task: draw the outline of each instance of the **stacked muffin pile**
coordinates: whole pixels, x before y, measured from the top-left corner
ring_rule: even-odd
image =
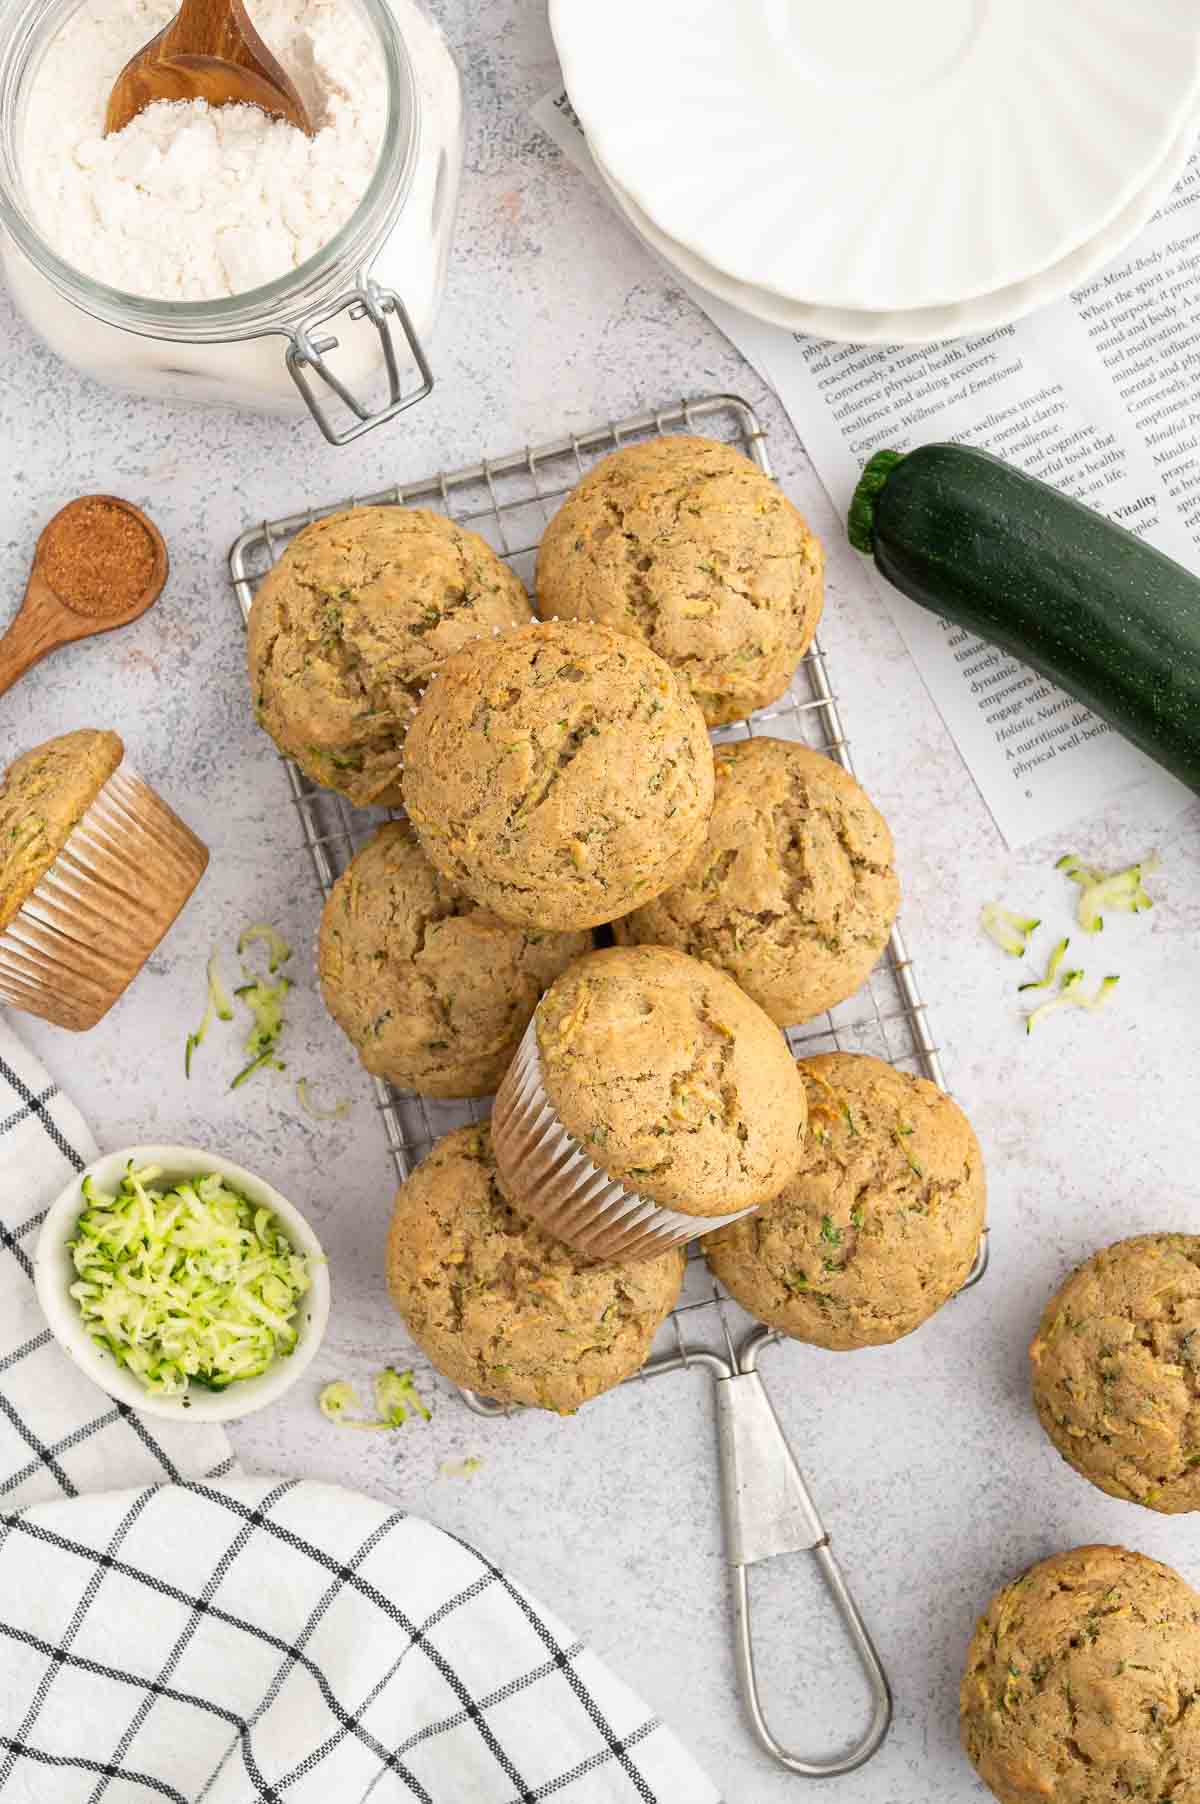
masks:
[[[637,1369],[681,1290],[685,1243],[702,1237],[712,1270],[750,1311],[797,1338],[839,1350],[893,1340],[923,1323],[968,1276],[984,1222],[984,1177],[978,1145],[961,1111],[934,1086],[862,1055],[794,1060],[781,1029],[817,1017],[857,991],[884,950],[900,898],[888,828],[856,781],[826,757],[782,738],[752,737],[712,747],[708,732],[779,700],[814,635],[823,602],[821,546],[777,487],[728,446],[678,436],[620,450],[585,477],[552,521],[539,552],[537,620],[519,582],[479,538],[435,514],[358,508],[303,531],[261,587],[250,621],[249,658],[258,718],[286,753],[353,803],[402,804],[407,819],[383,824],[335,885],[320,928],[319,971],[325,1001],[370,1071],[430,1097],[497,1097],[492,1121],[445,1137],[399,1192],[387,1251],[391,1292],[415,1339],[448,1377],[495,1397],[568,1412]]]

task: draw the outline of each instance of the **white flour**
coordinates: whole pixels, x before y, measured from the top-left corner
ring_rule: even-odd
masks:
[[[130,56],[171,20],[178,0],[86,0],[45,53],[31,88],[24,134],[23,175],[34,220],[50,246],[77,270],[125,292],[158,299],[200,301],[236,295],[290,271],[330,240],[364,196],[380,152],[387,110],[386,77],[377,38],[352,0],[250,0],[252,22],[298,87],[318,131],[311,140],[292,126],[246,106],[210,108],[205,102],[157,103],[113,137],[104,137],[104,114],[112,83]]]

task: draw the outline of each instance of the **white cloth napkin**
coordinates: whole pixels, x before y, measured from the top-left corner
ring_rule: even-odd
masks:
[[[30,1260],[44,1208],[96,1150],[81,1117],[0,1018],[0,1804],[457,1804],[719,1804],[716,1793],[669,1730],[561,1624],[484,1556],[428,1524],[344,1489],[294,1480],[238,1477],[222,1431],[148,1421],[105,1397],[54,1346],[36,1308]]]
[[[0,1509],[11,1509],[54,1498],[155,1481],[223,1477],[237,1470],[228,1439],[220,1427],[154,1421],[107,1397],[53,1343],[33,1290],[32,1259],[44,1213],[70,1180],[96,1156],[97,1148],[80,1114],[0,1016]]]
[[[0,1797],[19,1804],[144,1804],[157,1796],[183,1804],[422,1804],[716,1804],[716,1795],[668,1730],[566,1628],[481,1555],[429,1525],[360,1495],[326,1485],[256,1478],[185,1487],[166,1486],[43,1505],[0,1524]]]

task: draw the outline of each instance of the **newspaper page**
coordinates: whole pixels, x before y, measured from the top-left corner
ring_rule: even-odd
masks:
[[[982,446],[1113,517],[1188,567],[1200,566],[1200,151],[1167,202],[1131,248],[1080,290],[1024,321],[972,338],[920,348],[868,347],[826,342],[761,324],[672,273],[778,393],[836,507],[844,514],[862,466],[874,450],[949,440]],[[1190,795],[1089,710],[1010,656],[908,601],[871,573],[1002,836],[1014,848],[1071,824],[1134,782],[1144,784],[1154,814],[1184,806]],[[546,96],[533,115],[575,162],[599,179],[565,91]]]

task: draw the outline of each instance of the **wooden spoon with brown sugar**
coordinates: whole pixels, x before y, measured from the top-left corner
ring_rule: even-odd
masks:
[[[129,502],[106,494],[79,497],[57,512],[40,534],[25,595],[17,614],[0,641],[0,695],[9,689],[22,675],[57,647],[129,624],[145,613],[161,594],[169,569],[168,553],[160,532],[142,511]]]
[[[296,87],[256,31],[241,0],[186,0],[170,24],[131,58],[115,81],[107,107],[105,127],[107,135],[121,130],[145,108],[158,101],[184,102],[202,98],[211,105],[250,104],[271,116],[283,118],[311,137],[315,130]]]

